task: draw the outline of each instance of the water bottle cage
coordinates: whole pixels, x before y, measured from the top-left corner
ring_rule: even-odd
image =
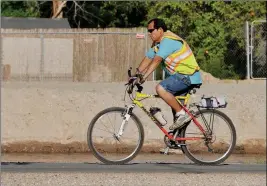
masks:
[[[156,107],[151,107],[150,109],[150,113],[153,115],[155,119],[163,125],[167,124],[167,122],[162,113],[161,114],[161,109]]]

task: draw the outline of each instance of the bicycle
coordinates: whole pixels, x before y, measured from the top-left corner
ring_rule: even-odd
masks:
[[[224,162],[233,152],[236,142],[236,131],[232,121],[227,115],[217,109],[218,108],[226,108],[227,102],[226,103],[219,105],[215,97],[206,97],[202,96],[201,102],[194,102],[188,105],[189,101],[191,95],[196,93],[196,88],[200,88],[201,85],[192,86],[184,95],[179,95],[174,98],[181,104],[183,109],[189,114],[192,119],[180,130],[167,131],[162,125],[145,107],[141,102],[142,100],[150,98],[159,98],[158,95],[142,93],[143,87],[134,80],[138,77],[131,76],[131,67],[128,71],[129,81],[124,85],[127,85],[125,92],[127,92],[132,101],[132,104],[121,107],[111,107],[103,110],[94,117],[89,125],[87,133],[87,138],[88,146],[94,156],[103,163],[110,164],[124,164],[134,159],[140,151],[144,142],[144,129],[142,124],[138,117],[133,112],[134,107],[137,106],[153,121],[164,134],[164,141],[166,145],[164,154],[168,154],[169,149],[181,149],[184,155],[185,155],[192,161],[197,164],[204,165],[215,165]],[[113,131],[109,130],[108,126],[104,124],[104,128],[101,128],[97,134],[102,134],[106,132],[108,134],[101,137],[93,137],[93,132],[98,129],[97,121],[109,121],[114,128]],[[218,129],[221,133],[221,131],[231,135],[230,143],[225,141],[225,137],[220,141],[215,143],[217,136],[214,131]],[[110,119],[109,114],[112,113],[119,113],[120,125],[117,129],[114,120]],[[134,132],[133,126],[137,128],[137,135],[138,139],[135,145],[131,137]],[[218,116],[227,124],[229,132],[225,132],[224,126],[216,118],[215,122],[215,116]],[[206,160],[203,158],[210,158],[212,154],[219,157],[212,160]],[[114,153],[123,157],[119,159],[114,159]],[[135,96],[133,96],[134,88],[137,88]],[[129,125],[130,120],[134,122],[135,125]],[[204,115],[211,115],[208,120]],[[197,108],[196,112],[190,108]],[[125,134],[126,130],[128,130],[130,134]],[[104,119],[102,118],[108,115],[108,118]],[[220,123],[215,127],[213,125],[217,123]],[[126,153],[130,154],[125,157]],[[198,121],[202,118],[202,122]],[[125,145],[129,143],[129,147]],[[107,154],[111,152],[111,156]],[[106,136],[111,134],[111,137]],[[198,157],[202,155],[205,157]]]

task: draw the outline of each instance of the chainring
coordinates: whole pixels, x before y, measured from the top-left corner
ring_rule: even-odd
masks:
[[[169,139],[167,135],[165,135],[164,138],[164,142],[166,145],[167,146],[172,149],[180,149],[182,148],[178,145],[176,145],[180,142],[178,141],[174,141]],[[168,132],[168,134],[173,135],[174,135],[174,134],[176,131],[177,130]],[[181,136],[180,135],[180,132],[179,130],[177,137]]]

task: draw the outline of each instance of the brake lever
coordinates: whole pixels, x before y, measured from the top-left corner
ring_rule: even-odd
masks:
[[[143,88],[143,87],[140,83],[136,83],[136,86],[138,90],[137,89],[138,92],[142,92]]]
[[[128,76],[131,77],[131,72],[132,68],[131,66],[128,70]]]

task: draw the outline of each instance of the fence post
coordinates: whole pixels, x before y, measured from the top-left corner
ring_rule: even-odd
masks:
[[[43,81],[44,75],[44,34],[40,34],[41,48],[41,52],[40,67],[40,80]]]
[[[128,50],[127,61],[127,65],[129,68],[130,64],[130,58],[131,44],[131,36],[129,33],[128,38]]]
[[[0,39],[0,60],[1,74],[0,85],[2,88],[2,83],[1,85],[3,78],[2,74],[3,72],[3,44],[2,44],[4,36],[3,38],[1,34]]]
[[[249,39],[250,41],[249,32],[249,24],[247,20],[246,22],[245,30],[246,36],[246,58],[247,56],[246,60],[247,58],[246,63],[247,61],[246,65],[247,69],[246,72],[247,70],[246,77],[248,79],[250,79],[250,52]]]
[[[162,69],[162,80],[164,80],[166,76],[165,71],[166,70]]]
[[[145,30],[145,34],[144,32],[145,36],[145,55],[147,53],[148,49],[148,33],[146,28]],[[152,73],[152,81],[155,81],[156,77],[155,78],[156,74],[156,68]]]

